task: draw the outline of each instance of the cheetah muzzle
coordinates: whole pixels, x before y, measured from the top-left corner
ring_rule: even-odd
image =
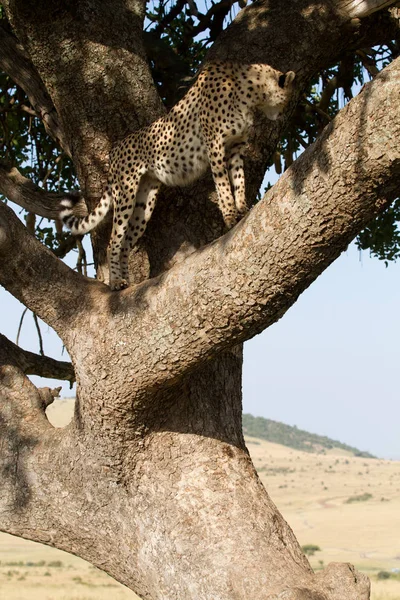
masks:
[[[76,216],[74,212],[75,199],[70,197],[63,200],[60,217],[74,235],[81,235],[96,227],[114,204],[114,217],[110,248],[110,286],[112,290],[119,290],[129,286],[128,259],[129,253],[143,234],[154,209],[161,183],[170,186],[185,186],[197,180],[210,166],[217,193],[219,206],[226,226],[230,229],[246,212],[245,185],[243,155],[256,109],[260,109],[271,120],[279,119],[290,99],[295,75],[293,71],[282,73],[267,65],[259,64],[245,65],[219,62],[210,64],[201,71],[196,82],[170,112],[149,126],[127,136],[111,151],[108,184],[97,207],[85,217]]]

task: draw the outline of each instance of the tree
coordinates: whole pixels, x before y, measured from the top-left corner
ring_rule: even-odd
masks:
[[[69,351],[73,366],[24,352],[3,337],[0,341],[2,493],[0,497],[0,529],[72,552],[100,567],[145,598],[336,600],[369,598],[369,580],[348,565],[332,564],[315,576],[291,531],[260,482],[246,450],[241,429],[241,343],[280,318],[301,293],[396,196],[399,183],[399,60],[394,60],[345,107],[240,224],[224,235],[209,176],[186,190],[165,190],[131,265],[135,285],[122,292],[114,293],[100,280],[107,278],[106,251],[110,230],[109,221],[91,235],[98,280],[89,279],[66,266],[59,258],[73,243],[68,236],[48,240],[49,249],[34,237],[5,203],[0,204],[0,283],[57,331]],[[37,153],[48,188],[15,169],[16,155],[25,151],[8,136],[8,163],[0,168],[0,191],[29,212],[55,218],[62,194],[50,186],[52,179],[73,184],[75,172],[89,209],[96,204],[105,182],[110,145],[163,113],[164,108],[148,67],[144,39],[156,70],[161,55],[171,67],[163,35],[142,36],[145,5],[141,0],[70,2],[8,0],[3,3],[8,21],[3,23],[0,61],[4,72],[18,85],[17,110],[40,119],[56,146],[43,145]],[[157,17],[162,30],[187,7],[187,21],[197,36],[208,25],[213,43],[206,58],[267,63],[281,70],[296,71],[296,96],[284,119],[273,123],[259,118],[246,168],[248,203],[254,204],[267,165],[291,113],[314,74],[353,52],[398,39],[398,13],[383,0],[324,0],[316,6],[302,0],[268,1],[247,5],[224,31],[223,22],[233,2],[215,4],[203,17],[193,2],[179,1]],[[54,399],[52,391],[36,389],[25,375],[31,372],[78,381],[75,417],[68,429],[54,430],[45,417],[45,406]],[[171,85],[159,88],[167,104],[175,101]],[[13,119],[13,106],[7,105],[6,118]],[[31,105],[24,105],[21,94],[25,92]],[[199,26],[189,15],[197,10]]]

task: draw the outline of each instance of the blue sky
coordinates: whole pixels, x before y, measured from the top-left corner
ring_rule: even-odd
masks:
[[[399,308],[400,304],[400,264],[391,264],[386,268],[384,263],[372,258],[365,252],[360,255],[353,244],[303,293],[295,304],[280,321],[247,343],[245,349],[243,390],[244,396],[244,411],[281,421],[317,433],[330,436],[382,457],[400,459],[400,416],[398,347],[400,332]]]
[[[315,433],[327,435],[382,457],[400,459],[400,416],[398,348],[400,337],[400,264],[392,264],[388,266],[351,246],[300,297],[296,303],[279,322],[245,344],[243,390],[245,412],[281,421]],[[14,341],[23,307],[0,287],[0,331]],[[45,353],[55,358],[68,360],[67,354],[62,352],[62,343],[46,324],[41,323]],[[19,343],[23,348],[38,352],[38,341],[31,313],[26,313]],[[33,378],[38,385],[59,385],[56,381]],[[64,384],[62,395],[71,396],[68,384]]]

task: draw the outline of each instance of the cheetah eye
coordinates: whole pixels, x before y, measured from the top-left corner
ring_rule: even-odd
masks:
[[[278,84],[280,88],[284,88],[286,77],[286,73],[280,75],[278,80]]]

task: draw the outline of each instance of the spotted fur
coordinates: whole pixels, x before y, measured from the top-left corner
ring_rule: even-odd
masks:
[[[60,217],[74,234],[84,234],[98,225],[113,204],[114,216],[110,254],[110,286],[114,291],[129,286],[128,259],[129,253],[144,232],[153,211],[161,184],[169,186],[185,186],[198,179],[210,165],[217,192],[219,206],[226,226],[230,229],[246,211],[243,153],[253,121],[255,108],[263,111],[269,119],[275,120],[281,115],[291,95],[294,72],[282,73],[267,65],[260,64],[248,65],[221,62],[211,64],[202,70],[195,83],[180,102],[167,114],[149,126],[129,135],[113,149],[110,155],[110,169],[107,187],[97,207],[87,217],[81,218],[74,215],[74,200],[65,198]]]

